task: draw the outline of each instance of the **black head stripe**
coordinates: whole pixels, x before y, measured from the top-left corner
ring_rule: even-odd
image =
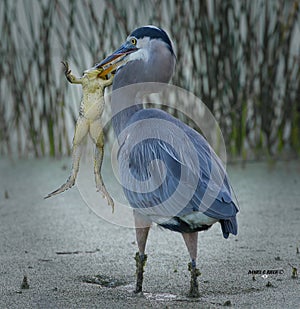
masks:
[[[139,39],[146,37],[148,37],[151,39],[160,39],[165,42],[168,46],[172,54],[174,54],[172,44],[167,34],[163,29],[154,27],[146,26],[135,29],[130,35],[131,36],[133,36]]]

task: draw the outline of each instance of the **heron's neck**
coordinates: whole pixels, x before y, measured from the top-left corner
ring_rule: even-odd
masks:
[[[112,123],[116,136],[118,137],[123,130],[127,127],[130,122],[130,120],[135,113],[143,108],[143,104],[135,104],[123,109],[120,112],[120,106],[117,102],[113,102],[112,107],[112,113],[113,115],[112,119]],[[125,101],[128,98],[124,98]]]

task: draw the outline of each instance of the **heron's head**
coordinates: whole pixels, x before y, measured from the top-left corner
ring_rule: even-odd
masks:
[[[96,66],[104,69],[100,76],[105,75],[113,71],[116,71],[116,76],[114,82],[119,80],[122,85],[133,83],[150,82],[168,82],[173,75],[176,59],[171,40],[165,31],[155,26],[145,26],[136,29],[128,36],[126,41],[114,52],[98,64]]]

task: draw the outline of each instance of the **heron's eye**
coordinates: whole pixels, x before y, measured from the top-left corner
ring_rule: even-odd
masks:
[[[138,44],[137,43],[137,42],[136,38],[131,38],[130,42],[134,45]]]

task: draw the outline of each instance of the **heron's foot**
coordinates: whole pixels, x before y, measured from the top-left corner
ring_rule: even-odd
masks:
[[[101,192],[104,199],[105,197],[106,201],[107,199],[108,205],[112,207],[112,214],[114,211],[114,202],[112,198],[109,193],[108,193],[104,184],[103,183],[99,183],[96,185],[97,191],[97,192]]]
[[[135,293],[141,293],[142,291],[143,278],[144,268],[147,260],[147,256],[146,254],[140,255],[138,251],[135,256],[136,266],[136,273],[137,279],[136,284],[136,288],[134,292]]]
[[[196,298],[200,297],[198,282],[197,277],[201,275],[200,271],[196,267],[191,264],[193,263],[189,263],[188,265],[188,269],[191,273],[190,288],[190,290],[188,296],[192,298]]]
[[[54,191],[50,193],[46,196],[43,198],[45,199],[49,198],[53,196],[61,193],[65,191],[74,186],[75,182],[75,177],[69,177],[67,181],[60,187]]]

